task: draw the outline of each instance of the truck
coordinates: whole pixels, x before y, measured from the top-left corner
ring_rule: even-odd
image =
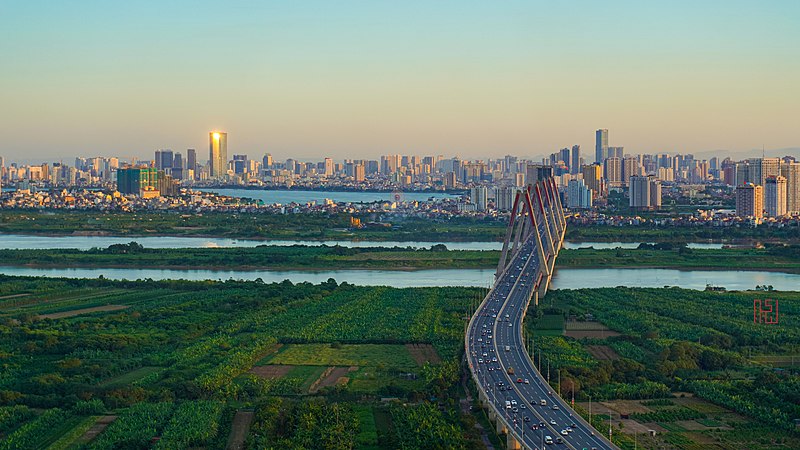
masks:
[[[510,346],[508,345],[505,346],[505,351],[508,352],[510,351]]]
[[[508,366],[507,373],[510,375],[514,375],[514,371],[513,367]]]

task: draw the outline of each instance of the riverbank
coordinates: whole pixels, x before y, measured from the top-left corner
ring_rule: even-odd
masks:
[[[267,270],[290,271],[369,270],[494,269],[501,253],[494,250],[448,250],[443,244],[426,249],[375,247],[348,248],[337,246],[266,246],[227,248],[148,248],[132,243],[112,245],[104,249],[79,250],[71,249],[0,250],[0,265],[46,268],[136,268],[190,270]],[[650,247],[634,249],[626,248],[605,249],[583,248],[562,250],[557,261],[557,269],[625,268],[650,269],[760,271],[800,273],[800,249],[796,247],[697,249],[683,247],[658,249]]]

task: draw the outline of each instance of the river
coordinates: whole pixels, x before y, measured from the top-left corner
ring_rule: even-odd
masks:
[[[158,236],[128,237],[93,236],[55,236],[0,234],[0,249],[77,249],[86,250],[94,247],[104,248],[114,244],[121,244],[135,241],[147,248],[204,248],[227,247],[253,247],[259,245],[277,245],[281,246],[298,245],[339,245],[345,247],[363,248],[374,247],[400,247],[429,248],[433,245],[442,244],[453,250],[501,250],[502,242],[432,242],[410,241],[340,241],[336,240],[322,241],[282,240],[255,240],[220,238]],[[606,242],[564,242],[564,248],[570,249],[592,247],[596,249],[621,248],[636,248],[640,243]],[[688,247],[700,249],[720,249],[723,244],[691,243]]]
[[[336,281],[360,285],[386,285],[396,287],[463,286],[488,287],[493,281],[494,270],[487,269],[422,270],[412,271],[370,270],[293,271],[183,270],[155,269],[60,268],[0,267],[0,273],[7,275],[79,278],[96,278],[100,276],[111,279],[151,279],[222,280],[233,279],[254,280],[259,278],[268,283],[289,280],[295,283],[305,282],[318,283],[333,277]],[[676,286],[684,288],[702,290],[709,284],[725,287],[730,290],[743,290],[752,289],[757,285],[771,285],[778,290],[800,290],[800,275],[775,272],[737,271],[683,271],[663,269],[558,269],[553,279],[551,289],[569,289],[626,286],[633,287],[653,287]]]

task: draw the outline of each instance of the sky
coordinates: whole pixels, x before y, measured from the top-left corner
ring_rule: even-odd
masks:
[[[0,4],[0,144],[0,155],[9,160],[110,156],[152,158],[154,150],[197,148],[199,156],[207,154],[209,130],[228,131],[228,152],[259,158],[268,151],[278,158],[373,158],[390,153],[458,155],[463,158],[488,158],[511,154],[531,158],[579,143],[588,160],[593,154],[595,129],[609,128],[609,144],[633,153],[750,152],[763,146],[771,153],[796,152],[800,146],[800,11],[799,1],[513,1],[324,1],[306,0],[256,1],[64,1],[11,0]]]

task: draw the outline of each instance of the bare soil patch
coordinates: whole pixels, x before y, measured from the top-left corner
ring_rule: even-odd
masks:
[[[39,316],[40,318],[57,319],[71,317],[79,315],[97,312],[114,311],[121,310],[129,308],[129,305],[107,305],[103,306],[93,307],[48,314],[43,314]]]
[[[245,448],[245,441],[254,417],[254,412],[251,410],[238,410],[235,415],[232,424],[231,432],[226,446],[226,450],[240,450]]]
[[[106,429],[112,422],[116,420],[118,416],[114,415],[108,415],[100,417],[79,439],[78,442],[83,443],[87,443],[91,441],[98,435]]]
[[[282,378],[287,375],[293,366],[289,365],[267,365],[263,366],[256,366],[252,368],[249,372],[263,378],[272,379]]]
[[[645,413],[653,411],[648,407],[641,405],[640,401],[630,400],[617,400],[613,401],[602,402],[602,406],[603,405],[616,411],[622,414]]]
[[[406,344],[409,353],[414,360],[419,366],[423,366],[425,362],[429,362],[432,364],[437,364],[441,363],[441,359],[436,350],[431,344]]]
[[[325,387],[348,383],[350,379],[346,375],[358,367],[350,367],[330,367],[321,375],[319,379],[314,382],[309,390],[312,394]]]
[[[608,346],[600,345],[590,345],[586,347],[587,351],[596,359],[601,360],[616,360],[621,357],[612,349]]]

